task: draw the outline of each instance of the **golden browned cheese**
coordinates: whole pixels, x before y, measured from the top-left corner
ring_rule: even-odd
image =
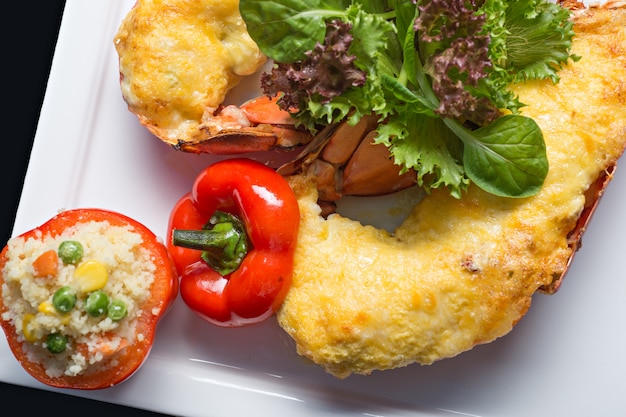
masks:
[[[239,12],[239,0],[139,0],[123,20],[114,39],[114,44],[119,57],[120,77],[122,94],[129,108],[150,131],[166,142],[175,145],[179,140],[190,141],[203,137],[203,116],[212,114],[223,101],[227,93],[241,78],[252,74],[260,68],[266,59],[248,34],[246,26]]]
[[[526,106],[522,113],[535,119],[544,132],[550,169],[543,188],[536,196],[523,199],[499,198],[472,187],[462,199],[453,199],[446,191],[436,191],[422,200],[394,234],[336,215],[324,220],[319,214],[315,187],[302,175],[289,180],[298,196],[301,210],[301,224],[292,287],[278,315],[279,324],[295,341],[299,352],[339,378],[418,363],[427,364],[452,356],[507,334],[526,312],[536,291],[562,275],[573,250],[568,244],[568,235],[573,230],[585,204],[585,192],[606,169],[614,165],[626,146],[626,9],[612,10],[596,9],[577,16],[573,52],[583,58],[562,70],[560,83],[530,82],[515,89]]]

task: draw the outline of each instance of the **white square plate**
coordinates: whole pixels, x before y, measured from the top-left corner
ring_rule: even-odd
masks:
[[[382,416],[427,416],[464,415],[491,417],[615,416],[626,415],[624,392],[626,385],[626,301],[626,274],[623,264],[626,230],[626,169],[618,169],[584,237],[584,246],[578,253],[560,291],[554,296],[537,295],[529,312],[507,337],[429,366],[415,366],[338,380],[296,355],[294,345],[272,318],[261,325],[238,329],[221,329],[202,322],[179,299],[159,327],[155,344],[145,365],[129,380],[113,388],[90,392],[54,390],[60,392],[168,414],[191,416],[276,415],[321,416],[355,415]],[[58,209],[91,206],[116,210],[139,220],[161,236],[165,236],[168,215],[175,202],[188,190],[197,172],[216,157],[178,153],[149,134],[127,109],[119,90],[117,60],[112,40],[120,22],[135,1],[67,1],[51,73],[14,228],[14,235],[34,228],[54,215]],[[3,337],[0,341],[0,381],[52,391],[27,375],[15,360]]]

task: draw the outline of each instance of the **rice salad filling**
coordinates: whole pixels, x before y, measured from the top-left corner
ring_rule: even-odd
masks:
[[[155,277],[156,265],[149,251],[142,246],[142,237],[129,226],[114,226],[106,221],[90,221],[76,224],[57,236],[44,235],[40,230],[31,238],[14,237],[8,241],[7,260],[3,270],[4,282],[2,288],[3,304],[8,307],[0,319],[12,323],[20,340],[27,356],[30,361],[42,364],[50,377],[75,376],[98,371],[101,366],[117,367],[115,355],[144,336],[135,332],[137,320],[142,314],[158,314],[158,311],[143,311],[140,307],[150,296],[150,289]],[[56,252],[59,258],[54,272],[43,275],[36,268],[37,260],[47,253]],[[80,247],[80,259],[66,259],[60,248],[64,241]]]

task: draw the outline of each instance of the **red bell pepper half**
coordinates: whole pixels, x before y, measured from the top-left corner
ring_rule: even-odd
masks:
[[[211,165],[198,175],[191,190],[176,203],[170,215],[168,246],[180,276],[180,290],[183,301],[196,313],[208,322],[225,327],[234,327],[263,321],[274,313],[281,305],[291,284],[293,269],[293,258],[296,245],[300,218],[297,200],[287,181],[272,169],[258,162],[243,158],[222,160]]]

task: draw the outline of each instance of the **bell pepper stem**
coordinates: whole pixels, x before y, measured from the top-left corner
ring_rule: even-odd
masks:
[[[217,272],[224,276],[230,274],[238,268],[248,251],[248,240],[245,227],[237,216],[221,211],[216,211],[207,224],[200,230],[174,230],[172,234],[172,241],[174,245],[192,249],[202,250],[201,259]]]

